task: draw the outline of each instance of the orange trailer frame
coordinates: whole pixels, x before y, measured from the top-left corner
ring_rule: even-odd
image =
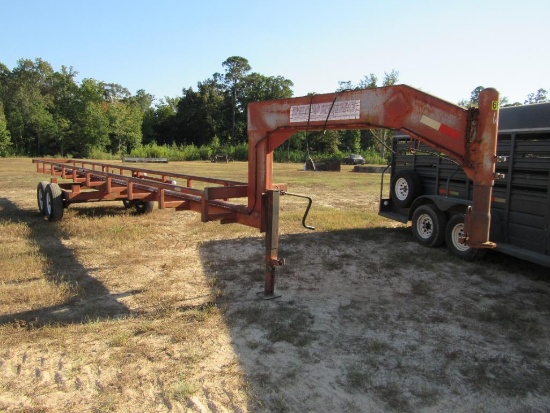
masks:
[[[298,131],[307,130],[387,128],[401,131],[454,159],[463,169],[474,184],[473,204],[465,222],[466,232],[465,243],[476,248],[490,248],[496,246],[489,241],[490,203],[495,174],[497,129],[499,108],[499,93],[492,88],[481,91],[478,108],[465,109],[413,88],[403,85],[393,86],[252,103],[248,105],[248,182],[246,183],[80,160],[60,160],[34,159],[38,172],[53,175],[50,185],[39,184],[37,195],[40,209],[47,209],[52,220],[58,219],[63,207],[71,203],[120,199],[140,205],[147,202],[158,202],[159,208],[172,208],[199,212],[203,222],[218,220],[223,224],[238,223],[256,228],[265,233],[265,282],[263,296],[269,298],[274,297],[275,268],[285,263],[278,255],[279,235],[279,197],[287,192],[287,185],[273,183],[273,151]],[[193,187],[193,181],[216,185],[200,190]],[[234,198],[247,198],[246,204],[231,202]],[[73,180],[68,183],[57,183],[57,178]],[[185,185],[173,183],[173,179],[184,180]]]

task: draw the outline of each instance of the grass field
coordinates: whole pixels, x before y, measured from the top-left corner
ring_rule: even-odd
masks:
[[[314,201],[309,220],[316,232],[301,228],[304,200],[287,197],[281,199],[281,253],[288,265],[278,269],[276,289],[283,297],[272,301],[260,301],[255,294],[263,288],[263,237],[255,230],[243,226],[201,222],[198,213],[161,210],[138,216],[117,202],[70,205],[61,222],[51,223],[41,217],[36,206],[36,185],[48,177],[36,173],[30,159],[0,159],[0,412],[372,412],[547,412],[550,405],[550,288],[547,269],[492,252],[483,262],[465,263],[450,256],[445,249],[426,249],[414,243],[408,227],[377,216],[380,175],[352,173],[345,165],[341,172],[304,172],[297,164],[275,164],[275,182],[288,182],[290,192],[310,195]],[[246,181],[246,163],[175,162],[147,168]]]

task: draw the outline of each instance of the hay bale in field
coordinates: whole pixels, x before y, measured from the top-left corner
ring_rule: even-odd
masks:
[[[371,166],[361,165],[357,165],[355,166],[354,167],[353,172],[372,173],[381,173],[388,167],[384,166]]]

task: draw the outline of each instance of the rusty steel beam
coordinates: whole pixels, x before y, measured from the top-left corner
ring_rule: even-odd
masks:
[[[474,192],[472,211],[466,225],[467,243],[474,247],[492,247],[488,233],[490,222],[490,203],[495,167],[499,93],[493,89],[486,89],[480,93],[480,109],[465,109],[405,85],[398,85],[380,88],[359,90],[270,101],[249,103],[248,110],[249,159],[249,184],[248,206],[255,213],[261,214],[261,196],[268,190],[272,189],[273,151],[282,144],[296,132],[304,130],[385,128],[402,131],[452,158],[461,166],[477,188]]]
[[[474,182],[473,195],[473,203],[465,218],[465,229],[466,237],[465,242],[470,246],[476,248],[495,248],[495,244],[489,240],[490,225],[491,217],[490,213],[492,193],[495,177],[496,155],[499,113],[498,109],[500,100],[498,92],[493,89],[484,89],[479,96],[479,115],[477,119],[477,125],[472,125],[472,134],[475,130],[475,136],[468,137],[467,146],[468,150],[464,168],[468,176]]]

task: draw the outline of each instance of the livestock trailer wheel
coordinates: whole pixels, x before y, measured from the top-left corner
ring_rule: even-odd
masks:
[[[445,241],[445,233],[447,221],[445,214],[435,207],[427,204],[418,207],[415,211],[412,218],[412,229],[413,235],[417,242],[428,247],[437,247],[442,245]]]
[[[130,209],[133,205],[133,201],[131,200],[125,199],[122,201],[124,206],[126,209]]]
[[[405,169],[406,170],[397,171],[391,180],[390,192],[390,196],[398,207],[405,208],[409,207],[413,200],[420,194],[421,188],[421,182],[419,177],[413,170]]]
[[[64,207],[63,202],[63,194],[59,185],[54,183],[51,183],[47,185],[45,193],[45,214],[47,218],[51,221],[58,221],[62,220]]]
[[[464,214],[455,214],[447,223],[445,234],[445,239],[446,245],[452,254],[466,261],[472,261],[483,257],[486,253],[485,249],[472,248],[465,244],[460,242],[460,239],[465,236],[464,223]]]
[[[46,190],[48,184],[50,184],[46,181],[43,181],[38,184],[37,189],[37,201],[39,212],[44,216],[46,216],[45,200],[46,196]]]
[[[147,201],[138,200],[134,201],[134,206],[138,214],[145,214],[150,213],[153,211],[155,203],[154,201]]]

